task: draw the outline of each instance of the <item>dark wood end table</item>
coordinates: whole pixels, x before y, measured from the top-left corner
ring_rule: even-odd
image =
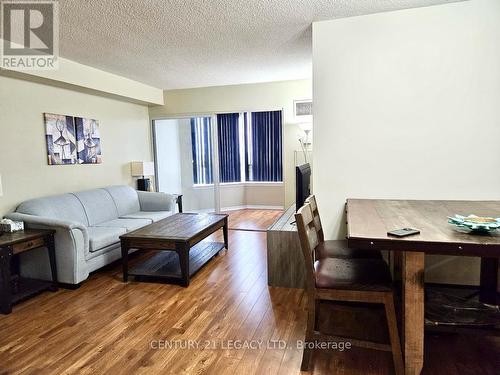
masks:
[[[220,214],[203,214],[177,213],[167,218],[121,236],[122,265],[123,269],[123,280],[127,283],[129,275],[139,277],[158,278],[168,281],[180,282],[184,286],[189,286],[190,277],[224,248],[228,249],[228,215]],[[129,253],[130,249],[145,250],[154,250],[159,252],[155,256],[129,269],[128,264]],[[222,227],[225,243],[202,241]]]
[[[45,290],[57,291],[57,274],[54,239],[55,230],[25,230],[23,231],[8,233],[2,233],[0,236],[0,313],[5,314],[11,313],[13,305]],[[32,250],[41,247],[46,247],[48,251],[52,277],[52,281],[40,280],[20,277],[18,254]]]

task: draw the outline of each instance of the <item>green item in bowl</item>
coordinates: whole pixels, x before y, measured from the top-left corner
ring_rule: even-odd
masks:
[[[474,215],[464,216],[460,215],[456,215],[453,217],[448,217],[448,221],[449,223],[461,228],[465,228],[477,232],[490,232],[496,230],[500,228],[500,218],[484,217]]]

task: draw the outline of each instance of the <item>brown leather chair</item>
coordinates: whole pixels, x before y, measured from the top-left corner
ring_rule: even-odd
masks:
[[[314,195],[310,195],[305,202],[310,204],[313,213],[314,223],[318,236],[319,243],[315,255],[315,259],[329,258],[329,257],[346,259],[355,258],[378,259],[383,259],[380,251],[357,249],[350,249],[347,245],[347,240],[325,240],[321,221],[315,196]]]
[[[314,259],[314,254],[319,244],[319,240],[315,225],[311,205],[307,203],[295,215],[297,227],[306,268],[306,289],[308,300],[307,308],[308,314],[305,341],[311,343],[322,337],[332,340],[341,340],[347,338],[321,335],[315,331],[317,306],[322,300],[339,301],[355,303],[382,304],[385,308],[390,340],[390,344],[384,344],[361,340],[349,339],[352,345],[367,348],[392,352],[395,371],[396,375],[404,375],[404,369],[394,305],[394,294],[391,277],[388,266],[383,260],[373,259],[351,259],[329,258]],[[313,351],[307,343],[303,355],[301,371],[309,371]]]

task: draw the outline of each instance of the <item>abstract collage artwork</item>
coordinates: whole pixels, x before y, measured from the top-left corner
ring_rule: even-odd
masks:
[[[79,117],[45,113],[44,116],[48,164],[53,165],[86,164],[102,164],[100,132],[98,120]]]
[[[77,156],[79,164],[99,164],[102,162],[101,155],[101,151],[99,127],[99,123],[97,120],[78,117],[75,117],[75,121],[77,141]]]
[[[74,118],[70,116],[52,114],[44,113],[45,126],[45,130],[47,149],[48,165],[60,165],[75,164],[77,163],[76,142],[76,136]]]

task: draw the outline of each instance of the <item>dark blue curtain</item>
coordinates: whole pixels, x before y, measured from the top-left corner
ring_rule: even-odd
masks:
[[[220,183],[237,182],[241,182],[241,176],[240,144],[239,139],[239,113],[231,113],[227,114],[217,114],[217,120],[219,143],[218,142],[220,173]]]
[[[245,138],[248,145],[245,158],[247,162],[247,166],[246,170],[247,176],[247,181],[255,181],[278,182],[283,181],[282,154],[282,111],[268,111],[264,112],[252,112],[250,126],[246,126],[246,131]]]
[[[199,118],[191,118],[191,135],[192,145],[193,167],[193,174],[194,184],[213,184],[212,157],[212,143],[211,122],[209,117]]]

